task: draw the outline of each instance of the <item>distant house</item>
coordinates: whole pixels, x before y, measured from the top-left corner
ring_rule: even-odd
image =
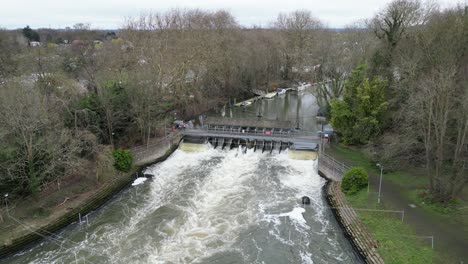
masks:
[[[30,44],[31,47],[40,47],[41,46],[41,42],[35,41],[31,41]]]
[[[81,47],[85,45],[85,43],[81,40],[73,40],[71,43],[71,45],[77,47]]]

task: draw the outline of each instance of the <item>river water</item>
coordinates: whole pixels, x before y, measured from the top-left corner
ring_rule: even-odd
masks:
[[[209,113],[209,115],[220,115],[226,117],[253,118],[257,119],[260,114],[260,119],[269,120],[292,121],[293,127],[302,129],[302,130],[315,132],[322,129],[316,125],[316,114],[319,108],[316,102],[314,95],[308,91],[301,92],[299,93],[291,91],[284,95],[270,99],[266,99],[255,102],[251,105],[246,107],[236,107],[230,108],[226,106],[215,112]]]
[[[177,149],[166,161],[146,168],[145,173],[154,175],[154,177],[138,185],[130,187],[117,195],[104,206],[88,215],[88,223],[75,223],[66,228],[51,240],[47,240],[4,261],[6,263],[362,263],[343,234],[325,200],[323,190],[326,180],[317,175],[317,161],[289,159],[287,152],[268,154],[249,150],[245,153],[240,149],[226,150],[214,149],[208,145],[202,145],[198,152],[185,152]],[[307,116],[313,116],[314,98],[309,94],[290,94],[281,98],[260,101],[243,110],[226,108],[217,114],[228,116],[244,116],[257,115],[259,109],[264,111],[261,115],[285,120],[296,118],[301,126],[313,131],[317,125]],[[300,199],[305,195],[311,197],[311,205],[302,206]]]

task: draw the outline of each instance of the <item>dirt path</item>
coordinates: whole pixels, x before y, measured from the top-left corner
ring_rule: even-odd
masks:
[[[382,182],[382,188],[381,197],[382,205],[388,209],[401,210],[405,210],[405,222],[412,226],[417,236],[434,236],[434,249],[438,256],[434,261],[437,263],[468,263],[468,234],[463,227],[454,225],[445,218],[430,212],[418,206],[414,207],[414,202],[408,199],[404,194],[410,190],[385,179],[385,173]],[[370,178],[371,192],[375,192],[375,196],[377,197],[378,186],[379,182],[379,175],[370,173]],[[361,164],[356,164],[352,161],[342,157],[333,156],[338,160],[348,165],[353,165],[358,166]],[[431,240],[427,239],[430,246]],[[328,154],[334,156],[330,152]]]

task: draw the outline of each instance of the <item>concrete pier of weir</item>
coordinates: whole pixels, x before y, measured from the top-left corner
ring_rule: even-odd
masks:
[[[210,142],[216,147],[226,148],[226,146],[231,148],[237,145],[242,145],[250,148],[260,146],[263,151],[267,150],[272,152],[276,147],[280,152],[284,149],[311,151],[318,151],[320,139],[318,133],[297,130],[292,128],[292,123],[289,121],[278,121],[232,118],[225,118],[209,117],[204,123],[203,127],[182,130],[181,133],[188,142]]]

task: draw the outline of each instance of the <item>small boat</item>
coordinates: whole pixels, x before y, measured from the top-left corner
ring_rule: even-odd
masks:
[[[304,83],[300,83],[300,84],[297,88],[298,91],[302,91],[312,86],[311,85],[310,83],[302,82]]]
[[[275,92],[271,93],[269,93],[264,96],[265,99],[272,99],[278,94]]]
[[[277,94],[278,96],[286,94],[286,89],[278,88],[277,90]]]

